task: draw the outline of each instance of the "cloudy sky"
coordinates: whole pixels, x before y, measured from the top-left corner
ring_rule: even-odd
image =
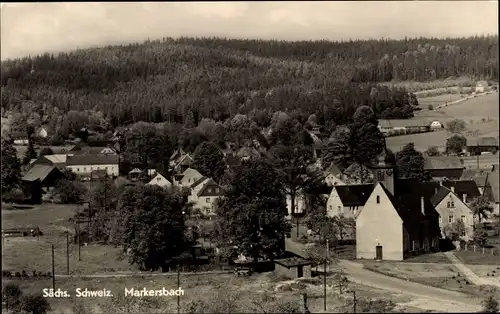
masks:
[[[307,2],[263,2],[143,3],[46,3],[2,4],[1,13],[1,59],[20,57],[36,53],[65,51],[80,48],[171,36],[219,36],[241,38],[254,38],[296,40],[320,39],[395,38],[422,36],[464,36],[478,34],[498,34],[498,1],[396,1],[374,2],[365,1],[337,2]]]

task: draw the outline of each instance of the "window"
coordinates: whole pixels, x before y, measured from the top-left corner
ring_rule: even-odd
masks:
[[[86,171],[86,167],[85,168],[84,166],[83,171]]]
[[[160,177],[157,177],[157,181],[159,182],[160,181]]]
[[[443,217],[439,216],[439,223],[441,226],[442,222],[442,218]]]
[[[447,204],[447,208],[454,208],[454,201],[448,201]]]
[[[80,168],[75,169],[77,170],[78,173],[80,170]]]
[[[449,223],[453,223],[454,221],[454,216],[449,216],[449,220],[448,218]]]
[[[462,231],[461,234],[462,237],[466,236],[466,232],[464,231]]]
[[[467,216],[463,215],[461,217],[461,222],[466,223],[466,217]]]
[[[329,209],[332,210],[333,208],[333,206],[331,205],[329,205]]]
[[[381,203],[380,202],[380,196],[378,195],[377,194],[376,199],[377,204]]]
[[[220,189],[218,188],[216,188],[216,193],[220,193]]]
[[[208,193],[212,193],[212,188],[208,188],[207,191],[208,189]]]
[[[341,206],[337,206],[337,209],[340,214],[341,211]]]
[[[206,200],[207,203],[210,203],[211,199],[210,201],[210,198],[207,197]]]

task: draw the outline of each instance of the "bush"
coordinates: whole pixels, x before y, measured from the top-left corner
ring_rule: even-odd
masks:
[[[44,314],[48,312],[51,308],[47,300],[43,296],[39,295],[28,295],[24,297],[23,297],[21,301],[21,309],[24,311],[32,313],[40,314]]]
[[[6,202],[19,203],[23,203],[26,199],[26,197],[24,193],[21,189],[16,188],[4,194],[3,193],[2,199]]]
[[[496,313],[500,310],[499,303],[491,294],[487,299],[483,301],[483,313]]]
[[[17,278],[21,278],[21,273],[19,272],[15,272],[15,277]]]
[[[433,105],[429,104],[428,106],[428,110],[433,110],[434,109]]]
[[[6,270],[2,270],[2,276],[8,278],[12,277],[12,275],[11,271]]]
[[[60,180],[56,183],[55,192],[60,198],[63,204],[73,203],[77,203],[82,202],[85,191],[85,189],[81,183],[75,181],[71,181],[63,179],[64,180]]]
[[[14,311],[15,313],[18,309],[21,303],[21,300],[22,292],[18,285],[12,283],[8,283],[2,290],[2,297],[7,309],[15,310]]]

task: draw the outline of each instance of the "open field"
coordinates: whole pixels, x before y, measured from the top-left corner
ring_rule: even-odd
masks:
[[[423,118],[430,119],[436,119],[445,124],[449,121],[455,119],[461,119],[466,122],[468,131],[474,132],[478,136],[492,136],[497,137],[499,133],[498,119],[499,115],[498,102],[499,104],[499,93],[494,93],[487,95],[473,98],[463,102],[445,107],[438,110],[433,111],[415,112],[415,119]],[[448,132],[443,130],[429,133],[412,134],[387,138],[387,143],[390,149],[398,152],[407,142],[414,142],[416,149],[424,151],[431,146],[436,146],[444,149],[446,139],[452,135]]]
[[[54,244],[55,274],[66,274],[66,238],[65,231],[69,232],[70,241],[69,252],[71,274],[84,274],[102,273],[110,271],[127,271],[134,270],[128,263],[127,259],[122,257],[120,249],[106,245],[90,245],[81,247],[81,261],[78,261],[78,245],[71,243],[72,238],[75,233],[75,226],[67,220],[77,211],[77,205],[65,205],[43,204],[28,210],[2,210],[2,228],[31,227],[38,226],[44,234],[39,240],[35,237],[8,237],[3,239],[2,250],[2,268],[6,270],[19,271],[25,270],[30,274],[33,270],[51,273],[51,245]]]
[[[124,311],[131,313],[168,313],[175,312],[177,308],[177,297],[136,298],[124,297],[124,289],[147,287],[149,289],[177,289],[176,278],[159,277],[154,280],[147,278],[133,278],[112,278],[104,280],[88,279],[61,279],[56,281],[56,287],[65,290],[74,295],[76,288],[99,289],[108,289],[114,294],[112,298],[54,298],[49,300],[54,313],[119,313]],[[237,278],[231,275],[180,277],[180,286],[184,291],[184,295],[180,297],[181,312],[187,312],[190,302],[198,300],[208,301],[213,304],[223,301],[229,301],[234,304],[242,305],[249,312],[263,312],[259,307],[261,298],[265,293],[273,295],[277,298],[301,303],[301,294],[299,285],[276,277],[272,273],[254,274],[248,278]],[[319,279],[312,279],[302,285],[305,292],[308,296],[309,311],[318,313],[323,311],[323,281]],[[357,297],[362,300],[364,298],[390,300],[396,303],[408,303],[410,299],[361,285],[349,283],[349,287],[356,289]],[[336,283],[332,278],[327,278],[327,311],[335,311],[339,308],[349,307],[345,294],[339,295]],[[41,293],[43,288],[51,288],[52,284],[50,280],[26,281],[15,281],[25,293]],[[407,308],[405,312],[419,312],[414,308]],[[216,288],[223,288],[223,293],[219,292]],[[279,284],[282,289],[277,289]]]
[[[469,282],[465,276],[459,272],[457,268],[451,264],[439,263],[420,263],[398,262],[385,261],[381,262],[367,260],[362,262],[367,269],[390,276],[427,285],[477,296],[483,298],[488,293],[493,293],[498,298],[500,298],[500,290],[492,286],[476,286]]]
[[[428,109],[428,106],[431,105],[435,107],[438,105],[444,104],[445,102],[449,102],[458,100],[464,97],[463,95],[457,93],[455,94],[445,94],[437,96],[425,97],[418,97],[419,106],[423,109]]]

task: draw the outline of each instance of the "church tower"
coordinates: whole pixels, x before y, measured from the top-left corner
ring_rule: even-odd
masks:
[[[395,185],[397,178],[397,169],[395,157],[391,151],[387,149],[384,138],[384,148],[383,152],[376,157],[372,161],[368,166],[372,171],[374,179],[374,184],[383,183],[384,187],[393,195],[395,195]]]

